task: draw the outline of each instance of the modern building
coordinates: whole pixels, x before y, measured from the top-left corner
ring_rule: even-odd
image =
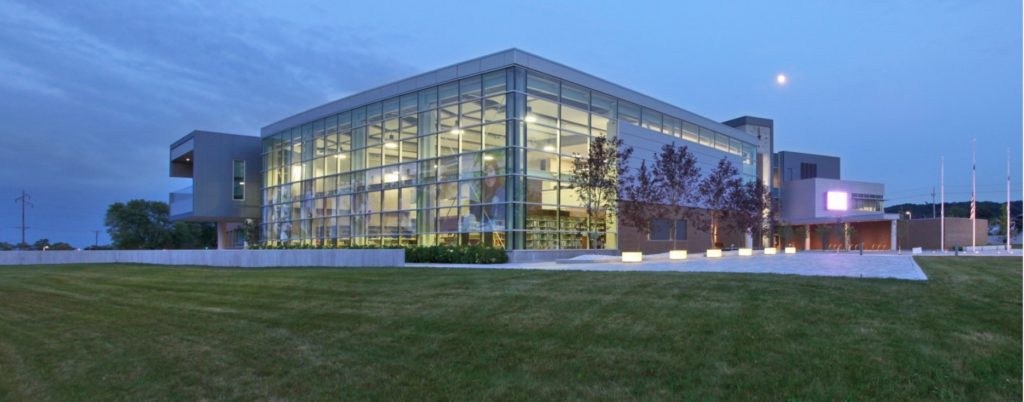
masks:
[[[242,240],[237,234],[237,227],[247,219],[257,220],[260,216],[261,198],[261,143],[258,137],[202,131],[193,131],[170,145],[169,172],[171,177],[192,178],[192,185],[171,193],[169,198],[170,216],[172,220],[207,222],[217,222],[218,248],[239,248]]]
[[[601,232],[594,242],[585,233],[588,218],[569,182],[572,155],[586,153],[590,142],[596,137],[617,136],[635,149],[633,163],[652,158],[661,145],[674,142],[687,145],[707,172],[723,157],[731,161],[748,181],[758,176],[771,183],[772,121],[747,116],[723,124],[572,68],[517,49],[510,49],[364,91],[274,122],[260,130],[261,149],[254,152],[247,138],[244,156],[223,154],[227,139],[206,152],[197,131],[174,143],[171,150],[172,177],[194,177],[190,213],[177,213],[174,218],[207,219],[227,224],[258,217],[262,242],[349,245],[385,245],[484,244],[515,250],[600,248],[613,249],[628,241],[648,250],[667,249],[674,238],[693,251],[708,246],[708,235],[694,230],[684,222],[654,222],[661,229],[644,238],[622,238],[619,233],[630,233],[603,215],[590,222]],[[232,175],[231,160],[245,160],[245,174],[229,181],[202,183],[200,154],[220,155],[223,174]],[[229,199],[237,182],[245,183],[245,200]],[[191,151],[196,159],[192,166],[181,158]],[[184,203],[185,198],[172,195],[172,204]],[[742,235],[730,238],[732,243],[743,242]],[[223,186],[223,191],[205,190],[211,186]],[[206,206],[237,205],[239,209]]]
[[[775,244],[807,250],[863,248],[867,250],[894,250],[899,247],[897,221],[901,218],[896,214],[888,214],[884,212],[885,191],[882,183],[845,180],[840,177],[840,157],[784,151],[774,154],[774,170],[773,193],[778,197],[780,208],[780,222],[786,230],[776,231]]]

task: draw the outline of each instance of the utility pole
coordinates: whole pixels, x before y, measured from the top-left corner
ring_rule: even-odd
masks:
[[[35,206],[29,201],[31,198],[31,196],[23,190],[20,197],[14,198],[16,203],[21,202],[21,226],[17,227],[21,229],[21,244],[26,244],[25,233],[26,229],[28,228],[25,223],[26,213],[25,214],[26,205],[31,206]]]
[[[944,195],[944,155],[940,157],[940,199],[942,204],[940,208],[940,248],[945,253],[944,242],[945,238],[944,223],[945,214],[944,209],[945,200]]]
[[[95,235],[94,246],[98,246],[98,236],[101,231],[102,230],[95,230],[93,231]]]
[[[932,199],[931,205],[932,203],[932,208],[933,212],[932,216],[933,220],[936,216],[936,211],[935,198],[936,194],[935,192],[934,185],[931,193]]]

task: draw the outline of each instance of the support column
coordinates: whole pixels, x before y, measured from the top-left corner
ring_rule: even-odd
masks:
[[[221,250],[229,248],[227,234],[227,222],[216,222],[217,242],[217,249]]]
[[[890,239],[890,250],[895,251],[897,248],[897,242],[898,220],[891,220]]]
[[[842,235],[844,239],[844,246],[847,251],[851,250],[850,249],[850,240],[848,235],[849,233],[849,228],[850,224],[848,222],[844,222],[843,227],[844,233],[843,231]]]
[[[753,239],[752,234],[748,230],[745,234],[745,240],[744,238],[745,244],[745,248],[753,248]]]
[[[809,225],[805,225],[805,241],[804,250],[810,250],[811,246],[811,235],[812,237],[811,229],[811,225],[807,224]]]

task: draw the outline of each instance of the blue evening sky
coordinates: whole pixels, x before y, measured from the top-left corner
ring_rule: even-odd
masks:
[[[187,181],[168,178],[168,145],[194,128],[257,135],[260,127],[313,106],[414,74],[512,47],[522,48],[719,121],[747,114],[776,120],[776,149],[840,155],[844,179],[885,182],[889,204],[930,201],[932,188],[939,185],[939,155],[946,155],[947,200],[969,200],[971,136],[978,137],[978,199],[1005,201],[1006,149],[1012,149],[1014,199],[1021,198],[1021,2],[1015,1],[796,1],[770,2],[700,1],[650,3],[639,1],[515,2],[382,1],[378,2],[90,1],[0,1],[0,241],[18,242],[19,210],[13,200],[23,188],[31,194],[36,207],[29,210],[29,242],[43,237],[80,246],[90,245],[109,203],[137,198],[167,201],[167,192],[188,185]],[[778,72],[790,76],[786,87],[774,84]]]

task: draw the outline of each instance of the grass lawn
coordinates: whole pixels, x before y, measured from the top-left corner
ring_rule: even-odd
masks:
[[[0,400],[388,399],[592,399],[865,400],[1021,400],[1022,265],[1020,258],[932,257],[918,260],[931,280],[924,282],[738,274],[575,272],[415,269],[329,270],[325,269],[237,270],[115,265],[0,267]]]

